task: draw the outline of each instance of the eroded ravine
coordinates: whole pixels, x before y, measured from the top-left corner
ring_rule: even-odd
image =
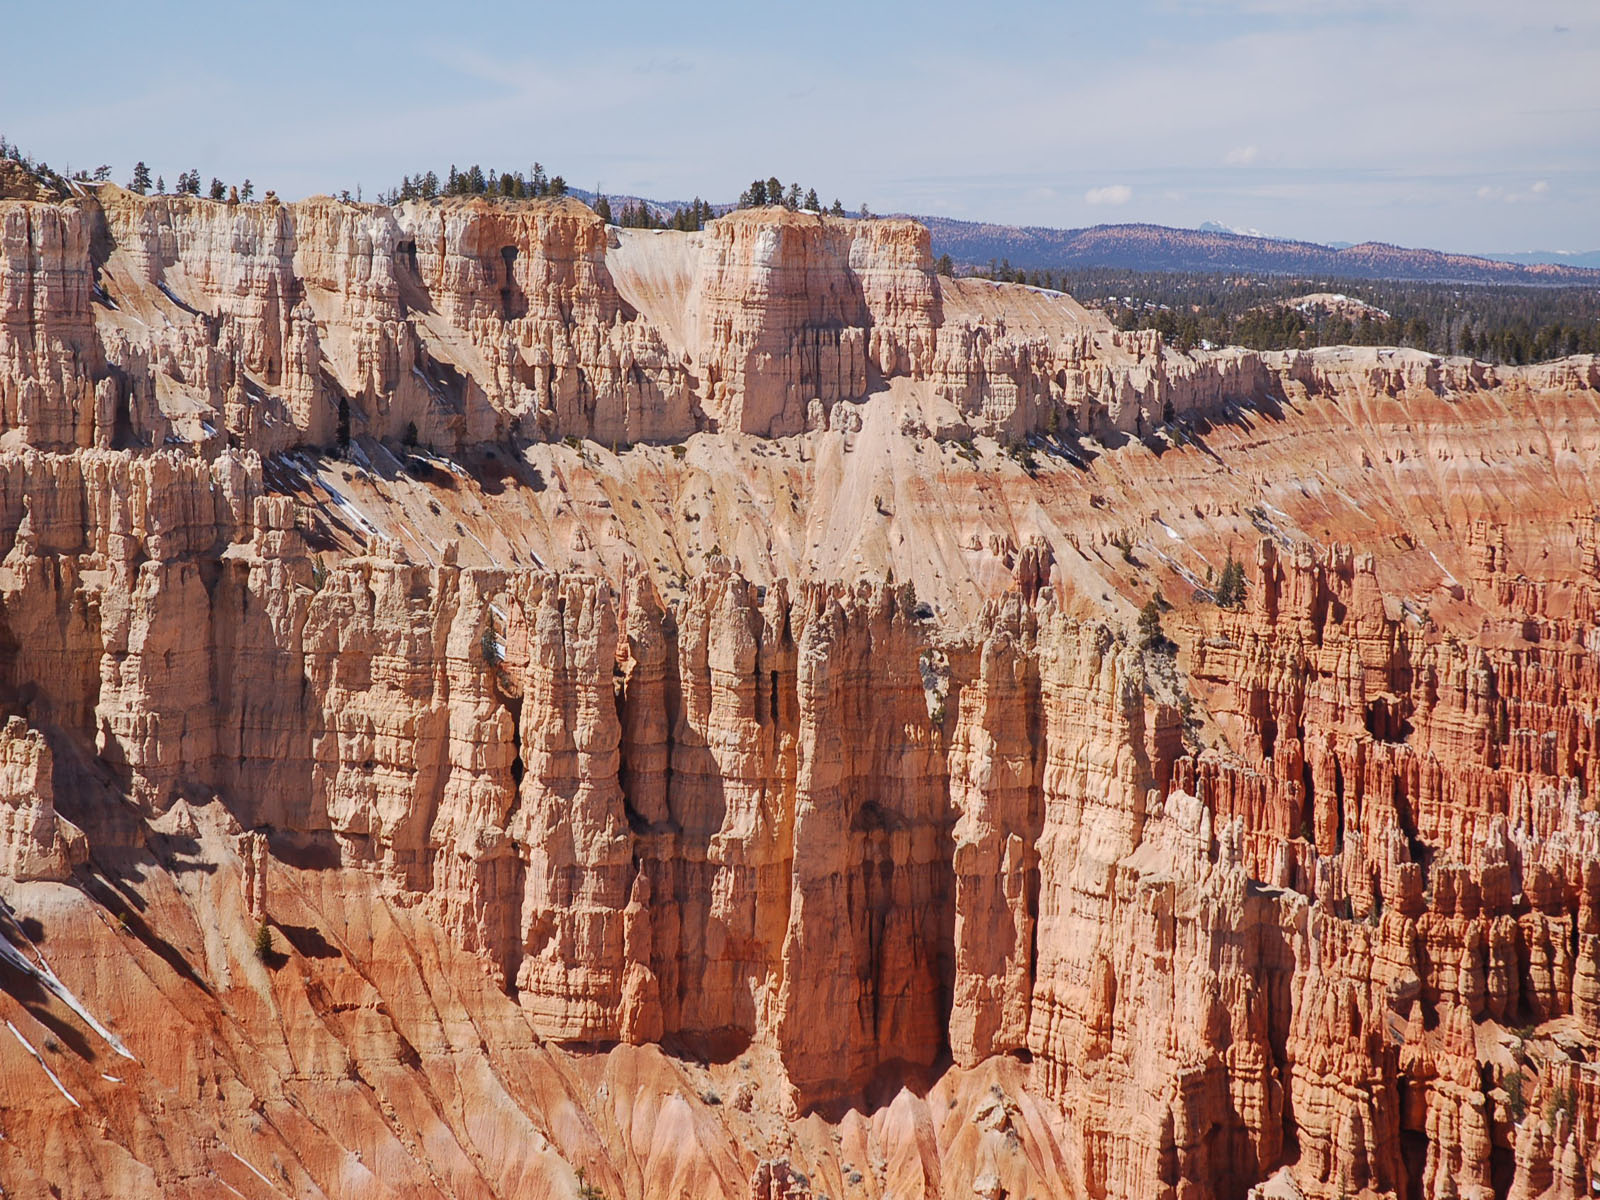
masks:
[[[17,953],[39,962],[138,1058],[132,1064],[28,971],[3,967],[0,1178],[9,1194],[563,1195],[584,1175],[611,1196],[1238,1196],[1283,1167],[1306,1196],[1584,1195],[1595,1135],[1600,859],[1594,800],[1597,364],[1585,358],[1512,371],[1398,351],[1184,354],[1108,327],[1064,296],[934,276],[919,226],[745,211],[692,236],[609,231],[578,204],[240,205],[132,196],[113,188],[61,204],[0,201],[0,866]],[[1246,563],[1243,605],[1224,609],[1210,592],[1229,554]],[[1159,591],[1163,637],[1141,633],[1134,614]]]

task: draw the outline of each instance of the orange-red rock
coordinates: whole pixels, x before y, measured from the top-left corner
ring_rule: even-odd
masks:
[[[1391,350],[1178,354],[1153,335],[1121,334],[1065,296],[934,275],[919,226],[762,211],[733,214],[698,235],[608,230],[580,204],[234,205],[104,189],[71,202],[0,201],[0,886],[7,965],[0,1005],[0,1183],[9,1194],[575,1195],[581,1177],[611,1197],[1113,1197],[1577,1197],[1599,1167],[1600,859],[1595,749],[1600,371],[1587,358],[1512,370]],[[1218,609],[1208,588],[1229,553],[1247,563],[1246,604]],[[1142,640],[1133,613],[1159,590],[1166,642]]]

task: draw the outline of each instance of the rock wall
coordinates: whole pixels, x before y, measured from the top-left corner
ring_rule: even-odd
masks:
[[[90,255],[91,223],[78,208],[28,201],[0,201],[0,433],[15,431],[18,440],[43,447],[66,448],[95,444],[96,433],[106,419],[96,381],[105,377],[94,329],[91,296],[94,284]]]
[[[216,795],[239,825],[307,840],[403,903],[420,903],[512,993],[541,1037],[576,1045],[673,1041],[720,1059],[762,1048],[778,1056],[794,1111],[858,1097],[887,1075],[906,1079],[1011,1053],[1031,1059],[1036,1089],[1072,1116],[1065,1170],[1082,1195],[1236,1195],[1287,1160],[1307,1193],[1484,1194],[1591,1152],[1588,1093],[1567,1078],[1559,1043],[1484,1055],[1485,1030],[1588,1028],[1600,1006],[1591,703],[1600,683],[1578,626],[1594,611],[1592,583],[1502,644],[1464,645],[1383,597],[1369,555],[1258,552],[1245,610],[1194,609],[1182,634],[1193,692],[1231,732],[1232,751],[1194,741],[1181,677],[1165,652],[1137,648],[1116,625],[1064,617],[1049,590],[998,601],[953,642],[891,587],[756,587],[718,564],[669,609],[645,581],[403,563],[389,545],[327,567],[307,551],[289,500],[263,494],[254,457],[27,452],[10,460],[0,601],[12,704],[104,765],[149,818]],[[94,837],[107,818],[58,794],[45,741],[15,716],[4,732],[9,875],[61,879],[86,853],[69,815]],[[1509,1076],[1524,1112],[1571,1102],[1540,1143],[1510,1119]],[[1487,537],[1479,588],[1508,587]]]
[[[218,1169],[221,1142],[178,1153],[141,1134],[158,1117],[265,1139],[262,1093],[296,1096],[274,1115],[274,1154],[314,1145],[279,1181],[336,1192],[359,1152],[421,1194],[569,1187],[577,1146],[616,1195],[1001,1195],[1244,1197],[1270,1176],[1312,1198],[1577,1197],[1600,1164],[1600,793],[1595,770],[1600,539],[1586,467],[1600,443],[1596,363],[1580,358],[1512,372],[1395,350],[1177,356],[1152,336],[1107,331],[1065,297],[935,277],[917,225],[739,212],[675,247],[670,287],[643,287],[648,254],[576,204],[232,205],[101,191],[68,203],[0,202],[0,888],[19,1058],[0,1095],[7,1130],[78,1088],[115,1085],[42,968],[41,944],[97,1003],[120,1004],[125,942],[195,1034],[121,1106],[58,1120],[105,1150],[87,1194],[172,1188]],[[394,468],[388,515],[459,536],[386,538],[352,506],[337,538],[310,496],[306,448],[351,441],[348,472],[383,440],[466,448],[507,439],[676,440],[698,431],[694,452],[728,461],[667,491],[688,446],[627,461],[579,446],[493,475],[628,527],[701,521],[698,487],[744,473],[775,517],[764,537],[810,540],[797,486],[822,457],[870,553],[889,555],[896,502],[926,510],[932,558],[971,550],[987,601],[968,611],[859,555],[788,580],[747,576],[715,547],[681,577],[638,552],[615,570],[545,570],[547,542],[463,562],[463,544],[494,527],[474,473],[452,460]],[[1251,402],[1235,444],[1198,419],[1159,457],[1135,444],[1092,463],[985,464],[929,437],[918,411],[948,432],[1137,434]],[[1224,609],[1203,575],[1213,553],[1244,555],[1246,602]],[[915,462],[921,490],[884,498],[871,458]],[[79,1066],[19,1048],[48,1015]],[[838,407],[886,390],[896,421],[840,421]],[[228,947],[264,928],[288,940],[282,964]],[[665,1046],[699,1090],[661,1100]],[[784,1155],[832,1134],[815,1182]],[[1302,437],[1362,465],[1284,461]],[[1130,614],[1158,591],[1165,633],[1138,629]],[[380,1071],[370,1124],[343,1108]],[[1020,549],[1008,511],[1049,516]],[[29,934],[23,902],[75,932]],[[1135,546],[1108,496],[1155,532]],[[7,1186],[32,1171],[0,1146]]]
[[[1151,333],[1122,333],[1063,295],[935,276],[926,229],[908,220],[847,220],[774,208],[733,212],[697,235],[608,230],[588,208],[572,200],[501,204],[481,200],[378,206],[328,200],[239,204],[175,196],[143,197],[107,185],[65,202],[0,201],[0,432],[39,449],[183,444],[274,453],[296,447],[330,447],[360,436],[456,451],[488,441],[587,438],[606,444],[677,441],[700,429],[783,436],[828,426],[830,409],[902,382],[929,405],[928,427],[962,437],[981,432],[1011,443],[1049,432],[1142,436],[1179,415],[1207,415],[1296,386],[1310,390],[1475,390],[1523,378],[1531,388],[1590,387],[1600,369],[1587,360],[1514,371],[1406,352],[1175,353]]]

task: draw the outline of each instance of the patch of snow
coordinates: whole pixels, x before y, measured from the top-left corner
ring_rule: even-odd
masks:
[[[6,1024],[18,1041],[42,1068],[50,1080],[61,1093],[76,1107],[82,1108],[80,1103],[64,1085],[42,1056],[15,1026],[11,1021],[7,1020]]]
[[[1444,574],[1446,578],[1451,584],[1459,586],[1459,582],[1453,574],[1444,565],[1433,551],[1429,550],[1430,557]]]
[[[4,934],[0,934],[0,959],[38,981],[77,1015],[119,1055],[131,1061],[138,1061],[120,1039],[101,1023],[56,976],[41,956],[37,964],[22,954]]]
[[[229,1153],[233,1158],[248,1169],[270,1189],[276,1194],[279,1190],[278,1186],[267,1176],[238,1154],[230,1149]]]
[[[378,528],[350,501],[341,494],[323,484],[326,490],[336,506],[347,515],[365,532],[371,535],[378,535]]]
[[[499,564],[493,553],[481,539],[476,534],[471,528],[465,528],[466,534],[474,540],[488,557],[492,566],[498,568]]]
[[[320,487],[338,509],[352,520],[362,532],[371,535],[379,535],[379,528],[367,518],[364,513],[345,497],[330,483],[296,455],[287,455],[284,460],[298,474],[311,483]]]
[[[470,477],[468,472],[448,456],[436,453],[420,446],[409,448],[409,454],[421,458],[433,465],[441,466],[458,477],[465,479]]]
[[[156,286],[168,299],[182,308],[187,310],[191,307],[176,295],[165,281],[163,280],[157,282]]]
[[[1182,563],[1163,552],[1158,548],[1154,548],[1154,552],[1159,559],[1182,578],[1194,589],[1205,593],[1209,595],[1213,594],[1211,586],[1204,583],[1196,576],[1194,572]]]

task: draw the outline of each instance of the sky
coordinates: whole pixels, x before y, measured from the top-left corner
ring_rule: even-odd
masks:
[[[535,159],[577,186],[662,199],[733,200],[753,178],[779,175],[856,208],[1063,227],[1129,220],[1191,227],[1206,222],[1323,242],[1376,240],[1466,252],[1600,249],[1600,0],[1124,0],[1110,3],[809,0],[805,3],[430,3],[390,0],[381,5],[144,0],[135,4],[17,5],[3,19],[10,52],[0,76],[0,133],[58,169],[109,165],[122,183],[141,159],[171,185],[185,168],[293,197],[360,187],[367,199],[412,172],[473,163],[524,172]]]

